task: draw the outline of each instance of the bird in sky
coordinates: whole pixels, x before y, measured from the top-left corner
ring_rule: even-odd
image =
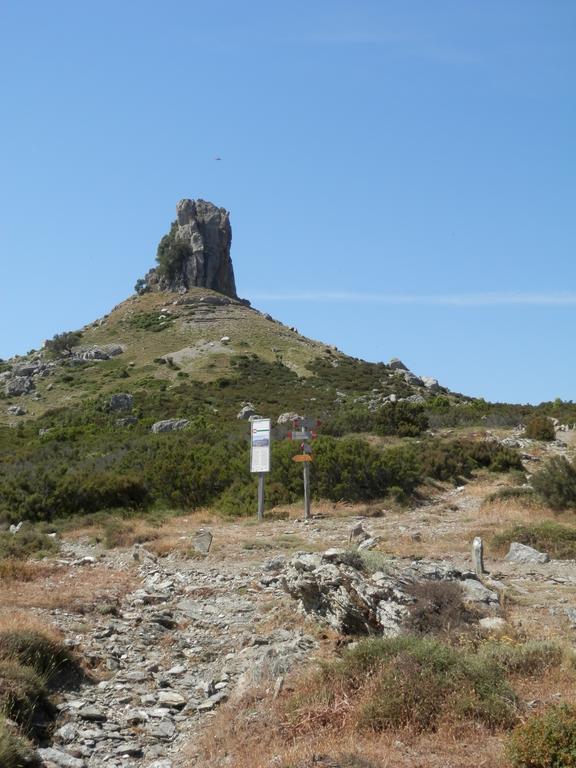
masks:
[[[215,159],[213,160],[217,161],[221,161],[222,159],[221,157],[217,156],[213,158]]]

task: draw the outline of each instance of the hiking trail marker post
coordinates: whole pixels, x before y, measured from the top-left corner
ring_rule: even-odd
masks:
[[[264,490],[265,482],[265,476],[270,470],[271,440],[271,419],[255,419],[251,424],[251,458],[250,465],[251,473],[258,473],[258,521],[264,520],[264,504],[265,494]]]
[[[316,437],[316,432],[312,431],[312,427],[317,427],[320,422],[316,419],[301,418],[293,421],[294,429],[287,434],[288,439],[301,441],[302,453],[294,456],[293,461],[303,464],[304,502],[304,517],[306,520],[310,519],[310,504],[311,500],[310,487],[310,464],[313,460],[312,452],[312,448],[309,441]]]

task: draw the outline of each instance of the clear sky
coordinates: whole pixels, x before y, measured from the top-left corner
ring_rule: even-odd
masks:
[[[575,318],[576,314],[576,3],[572,0],[297,0],[287,3],[268,0],[100,0],[0,1],[0,302],[0,357],[25,352],[56,332],[76,328],[100,316],[132,292],[134,281],[153,265],[157,243],[169,227],[178,198],[199,196],[231,210],[234,262],[239,293],[283,321],[350,354],[376,361],[399,355],[416,373],[434,376],[454,390],[494,400],[537,402],[558,397],[576,400]]]

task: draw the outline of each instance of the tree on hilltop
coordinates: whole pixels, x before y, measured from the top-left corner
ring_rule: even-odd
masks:
[[[45,342],[45,346],[46,350],[55,355],[65,354],[69,356],[72,355],[73,347],[77,346],[82,336],[82,332],[65,332],[60,334],[56,334],[53,338]]]

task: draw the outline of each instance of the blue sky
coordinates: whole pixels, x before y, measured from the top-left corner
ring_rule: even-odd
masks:
[[[432,375],[456,391],[502,401],[535,402],[556,398],[576,399],[576,360],[573,341],[576,310],[576,45],[576,4],[571,0],[458,0],[314,0],[277,3],[269,0],[81,2],[32,0],[0,3],[0,258],[2,263],[0,357],[36,348],[44,338],[95,319],[131,293],[135,280],[153,265],[157,243],[170,225],[178,198],[203,197],[231,210],[234,262],[239,293],[281,320],[352,355],[378,361],[399,355],[416,373]]]

